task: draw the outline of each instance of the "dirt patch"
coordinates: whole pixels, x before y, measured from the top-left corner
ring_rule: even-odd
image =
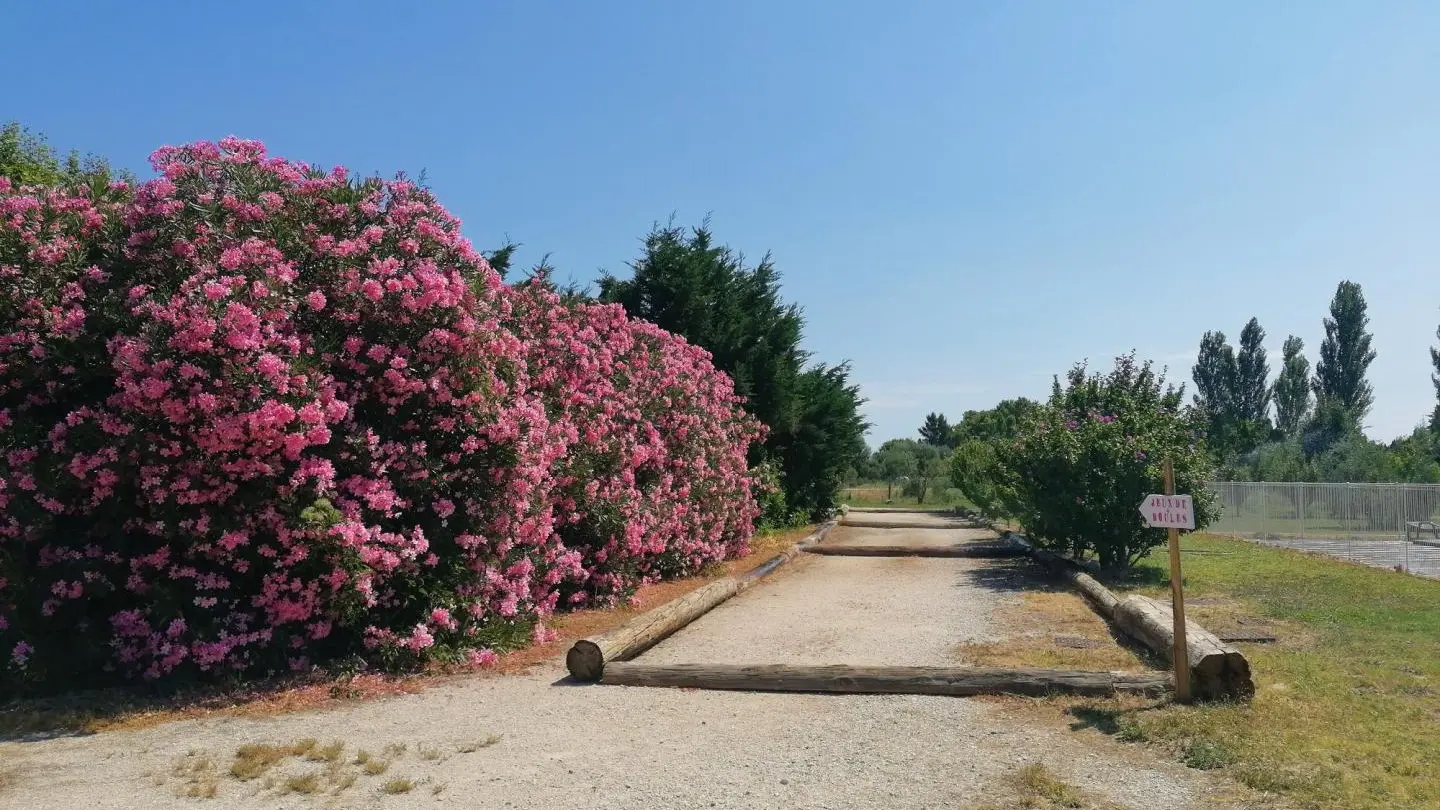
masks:
[[[1031,667],[1088,670],[1137,672],[1157,669],[1154,663],[1120,638],[1089,606],[1080,595],[1064,591],[1026,591],[995,609],[993,620],[1003,640],[955,645],[952,654],[955,661],[969,665]]]

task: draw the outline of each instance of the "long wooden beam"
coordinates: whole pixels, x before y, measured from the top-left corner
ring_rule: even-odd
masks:
[[[1017,545],[986,543],[972,543],[947,546],[875,545],[817,545],[805,549],[805,553],[833,556],[889,557],[996,558],[1026,556],[1027,550]]]
[[[814,665],[736,665],[710,664],[648,665],[637,662],[618,662],[607,665],[600,683],[612,685],[781,692],[883,694],[910,694],[964,696],[988,694],[1109,696],[1118,693],[1160,694],[1172,687],[1168,673],[1131,673],[1092,671],[966,667],[933,667]]]

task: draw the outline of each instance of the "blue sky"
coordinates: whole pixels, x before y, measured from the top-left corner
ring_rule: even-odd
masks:
[[[1389,439],[1418,423],[1434,405],[1428,354],[1440,315],[1440,4],[1429,2],[1104,3],[1026,2],[424,3],[281,4],[81,3],[50,0],[7,8],[0,119],[17,118],[64,148],[77,147],[139,170],[155,146],[234,134],[264,140],[277,155],[364,171],[426,173],[431,185],[481,249],[519,240],[525,265],[548,253],[562,275],[588,281],[601,267],[622,273],[654,220],[696,223],[709,214],[717,238],[755,258],[769,250],[808,317],[807,343],[820,361],[850,360],[868,399],[872,443],[913,433],[926,412],[989,407],[1004,397],[1046,394],[1051,376],[1084,357],[1102,363],[1132,347],[1187,379],[1201,333],[1221,328],[1233,339],[1252,314],[1266,327],[1274,368],[1286,333],[1299,334],[1314,362],[1328,300],[1342,278],[1364,285],[1375,335],[1373,438]]]

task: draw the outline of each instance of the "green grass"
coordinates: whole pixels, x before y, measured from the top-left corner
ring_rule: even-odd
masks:
[[[1082,724],[1098,727],[1129,740],[1165,744],[1192,767],[1222,772],[1253,788],[1284,794],[1301,807],[1319,810],[1396,810],[1440,807],[1440,582],[1229,539],[1188,535],[1181,547],[1198,553],[1182,555],[1187,598],[1229,597],[1228,610],[1274,620],[1281,641],[1273,645],[1242,645],[1250,661],[1258,692],[1250,703],[1132,709],[1072,708]],[[1160,596],[1169,589],[1165,555],[1159,552],[1144,560],[1136,574],[1137,589]],[[1193,611],[1204,623],[1204,608]]]

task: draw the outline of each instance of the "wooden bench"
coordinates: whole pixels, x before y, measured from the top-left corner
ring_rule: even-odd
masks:
[[[1408,521],[1406,524],[1406,539],[1410,540],[1413,532],[1414,539],[1419,540],[1423,532],[1429,531],[1435,539],[1440,540],[1440,525],[1430,521]]]

